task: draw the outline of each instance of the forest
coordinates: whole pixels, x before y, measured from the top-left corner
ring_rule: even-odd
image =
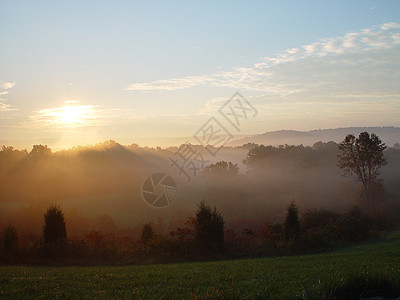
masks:
[[[190,182],[171,166],[169,158],[186,146],[163,148],[140,147],[135,144],[124,146],[114,141],[109,141],[95,145],[54,152],[45,145],[34,145],[30,151],[3,146],[0,152],[0,181],[2,186],[0,194],[0,219],[3,262],[36,264],[59,262],[77,264],[125,264],[282,255],[310,252],[375,238],[397,226],[400,209],[400,149],[396,146],[387,148],[375,134],[361,133],[359,137],[347,136],[341,144],[317,142],[312,146],[295,145],[269,146],[251,144],[235,147],[224,147],[197,172]],[[150,207],[141,197],[142,184],[148,175],[161,170],[171,175],[177,181],[177,197],[169,206],[161,208]],[[351,175],[346,149],[359,149],[357,142],[362,140],[364,134],[367,144],[375,141],[380,148],[366,148],[363,155],[374,150],[382,155],[371,158],[377,167],[371,169],[368,188],[360,176]],[[201,152],[201,146],[188,145]],[[48,240],[48,231],[55,236]]]

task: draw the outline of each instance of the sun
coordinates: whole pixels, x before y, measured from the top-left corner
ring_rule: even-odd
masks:
[[[81,106],[65,106],[67,107],[62,107],[59,112],[58,119],[59,123],[67,125],[76,125],[82,122],[85,117],[85,113],[84,108],[83,110]]]
[[[66,106],[48,109],[42,109],[39,113],[44,121],[54,126],[59,127],[75,127],[88,126],[93,123],[96,118],[96,108],[92,105],[72,105],[68,103]]]

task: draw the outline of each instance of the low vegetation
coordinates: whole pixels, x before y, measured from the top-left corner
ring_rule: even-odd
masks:
[[[400,232],[396,231],[379,241],[352,246],[348,248],[319,254],[209,262],[170,264],[161,264],[141,266],[50,267],[6,266],[0,267],[0,298],[9,298],[28,297],[35,298],[110,298],[145,299],[300,299],[344,299],[343,295],[353,295],[347,299],[358,299],[362,297],[377,296],[400,297]]]
[[[364,212],[356,206],[344,214],[327,210],[308,210],[300,216],[295,201],[288,205],[284,222],[272,224],[265,222],[256,230],[245,228],[239,233],[225,227],[225,220],[216,207],[212,208],[205,202],[201,202],[195,214],[187,219],[183,227],[179,227],[167,235],[155,232],[150,223],[144,225],[141,236],[138,240],[128,236],[117,236],[94,231],[80,238],[67,238],[65,224],[62,210],[56,206],[50,206],[44,216],[43,237],[36,237],[20,239],[14,227],[10,226],[3,231],[3,243],[0,248],[0,259],[3,263],[16,264],[74,265],[137,264],[162,263],[254,257],[303,254],[351,244],[379,237],[397,226],[396,219],[391,219],[376,212]]]

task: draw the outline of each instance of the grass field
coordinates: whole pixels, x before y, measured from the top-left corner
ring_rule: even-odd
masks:
[[[162,265],[103,267],[42,267],[4,266],[0,267],[0,298],[115,298],[142,299],[201,299],[210,298],[241,299],[292,299],[303,295],[304,291],[314,290],[330,282],[338,282],[356,273],[365,276],[376,273],[386,275],[392,278],[400,278],[400,232],[396,231],[378,242],[368,243],[326,253],[311,255],[226,261],[197,263],[189,263]]]

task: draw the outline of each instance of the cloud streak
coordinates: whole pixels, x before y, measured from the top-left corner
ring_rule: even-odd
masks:
[[[141,83],[133,84],[129,85],[126,90],[137,91],[161,90],[166,90],[168,91],[188,88],[206,83],[212,82],[212,78],[205,76],[187,76],[189,77],[180,78],[165,80],[160,80],[154,81],[150,83]]]
[[[12,106],[4,102],[7,102],[7,99],[1,97],[2,96],[6,95],[10,92],[8,90],[14,87],[17,84],[14,82],[5,82],[0,84],[0,108],[0,112],[3,112],[14,111],[18,109],[12,107]]]
[[[250,67],[244,67],[202,76],[188,76],[180,78],[161,80],[144,83],[135,83],[128,86],[125,90],[134,91],[170,91],[189,88],[201,85],[205,85],[217,87],[231,87],[237,89],[244,89],[263,92],[276,95],[288,95],[305,91],[319,89],[324,85],[327,90],[334,89],[343,84],[353,83],[355,90],[360,89],[374,77],[382,82],[387,80],[388,74],[393,70],[398,70],[398,61],[400,61],[400,24],[392,22],[366,29],[357,32],[350,32],[340,37],[322,39],[316,42],[287,50],[273,57],[266,57],[259,62]],[[392,87],[393,81],[390,77],[387,84]]]
[[[13,88],[16,84],[15,82],[7,82],[0,84],[0,89],[6,90],[9,89]]]

